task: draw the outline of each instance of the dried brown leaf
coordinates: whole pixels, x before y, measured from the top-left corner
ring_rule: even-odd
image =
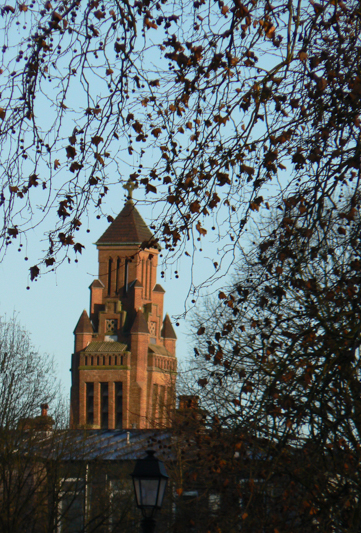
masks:
[[[74,158],[76,155],[76,150],[73,146],[69,145],[66,148],[66,152],[68,160],[69,159],[74,159]]]
[[[30,276],[32,282],[35,278],[37,278],[40,273],[39,267],[36,265],[29,269],[30,271]]]
[[[95,17],[99,20],[100,20],[105,17],[105,13],[103,11],[99,10],[97,10],[94,14]]]
[[[93,138],[92,136],[91,142],[96,146],[98,146],[102,141],[103,143],[103,138],[100,136],[94,136]]]
[[[200,222],[198,221],[196,225],[196,228],[199,233],[201,236],[205,236],[207,234],[207,230],[202,227]]]

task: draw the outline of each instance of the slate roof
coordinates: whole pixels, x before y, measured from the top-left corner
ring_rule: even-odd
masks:
[[[172,430],[163,429],[155,429],[141,430],[137,429],[109,430],[69,430],[53,432],[41,432],[38,439],[32,439],[30,447],[27,438],[20,446],[19,452],[23,454],[33,453],[37,459],[42,456],[46,459],[51,459],[63,461],[81,461],[85,462],[96,461],[133,461],[146,456],[146,450],[153,449],[157,458],[165,461],[174,461],[178,459],[177,453],[180,443],[186,451],[187,460],[197,460],[197,446],[189,446],[189,438],[177,440]],[[269,460],[264,452],[266,440],[259,439],[258,444],[244,443],[247,447],[247,457],[259,460]],[[234,454],[235,459],[239,458],[239,451]],[[207,413],[203,410],[197,411],[201,413]],[[223,437],[227,438],[226,430]]]
[[[166,315],[163,322],[163,327],[161,332],[161,336],[164,338],[178,339],[171,323],[170,318],[168,314],[166,314]]]
[[[94,332],[93,327],[90,320],[86,310],[84,310],[81,315],[74,331],[74,334],[79,333],[90,333],[92,334]]]
[[[127,349],[127,345],[119,342],[114,341],[114,342],[110,341],[106,342],[96,341],[95,342],[91,342],[83,351],[88,352],[100,352],[104,353],[113,352],[122,352],[126,350]]]
[[[153,235],[135,207],[132,200],[128,200],[122,210],[96,243],[98,246],[107,245],[141,244],[145,242],[149,242],[149,247],[154,248],[160,248],[158,244],[154,241]]]
[[[59,439],[60,446],[54,446],[54,441],[50,439],[49,444],[53,446],[54,451],[50,454],[55,458],[59,452],[61,461],[90,461],[94,460],[107,461],[115,461],[134,460],[145,457],[147,448],[156,450],[156,457],[163,460],[176,460],[176,455],[173,450],[172,441],[172,433],[168,430],[143,430],[131,429],[129,430],[72,430],[64,432],[59,432],[55,438],[55,442]]]
[[[88,460],[94,459],[111,460],[135,460],[146,456],[146,450],[150,447],[156,450],[157,458],[164,460],[170,460],[175,458],[174,452],[167,447],[171,444],[171,434],[169,431],[141,430],[134,430],[126,431],[122,430],[116,431],[112,430],[104,431],[95,430],[86,432],[87,436],[85,444],[85,455]],[[79,436],[79,440],[84,442],[84,434]],[[160,444],[163,449],[158,449]],[[127,445],[127,437],[130,441]]]

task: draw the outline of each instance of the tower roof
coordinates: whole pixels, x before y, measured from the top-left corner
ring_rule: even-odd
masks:
[[[85,352],[111,353],[116,352],[116,353],[123,352],[127,349],[127,345],[116,341],[111,342],[107,341],[93,341],[86,347],[84,349]]]
[[[145,333],[149,334],[149,331],[147,323],[145,319],[144,315],[141,310],[138,310],[137,314],[132,327],[130,331],[130,333]]]
[[[104,288],[104,284],[98,279],[95,279],[91,284],[89,287],[90,288],[102,288],[102,289]]]
[[[170,318],[168,314],[166,314],[166,315],[163,322],[163,326],[162,330],[161,335],[164,338],[177,339],[175,332],[171,323]]]
[[[81,315],[74,331],[75,334],[80,333],[90,333],[92,334],[94,332],[93,327],[90,320],[86,310],[84,310]]]
[[[122,210],[96,243],[98,246],[107,245],[141,244],[145,242],[149,242],[149,247],[155,248],[159,248],[159,245],[154,241],[154,237],[134,205],[133,200],[128,200]]]
[[[165,291],[161,285],[160,284],[156,284],[153,290],[153,292],[156,292],[165,293]]]

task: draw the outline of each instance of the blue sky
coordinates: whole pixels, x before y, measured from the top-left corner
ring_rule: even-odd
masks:
[[[85,245],[85,249],[79,259],[77,264],[73,261],[60,266],[55,273],[44,275],[35,282],[29,280],[28,270],[36,261],[44,237],[39,227],[28,235],[28,243],[23,242],[23,250],[19,253],[16,241],[8,247],[8,252],[4,260],[0,265],[0,314],[10,316],[15,312],[21,325],[29,331],[35,348],[54,357],[65,394],[69,394],[71,378],[69,370],[74,344],[73,331],[84,308],[89,312],[89,286],[98,273],[98,254],[94,243],[108,226],[107,220],[89,220],[90,233],[83,232],[81,242]],[[158,282],[166,289],[165,302],[165,311],[174,316],[184,311],[184,300],[189,284],[189,269],[185,263],[184,270],[178,264],[168,267],[165,273],[165,279],[161,279],[159,267],[158,270]],[[175,328],[178,337],[177,354],[180,361],[184,359],[190,350],[187,336],[188,326],[185,320],[180,320],[180,326]],[[113,203],[121,209],[125,202],[124,190],[119,186],[115,187],[112,195]],[[146,215],[150,210],[140,205],[138,209],[148,224],[151,223]],[[176,280],[174,270],[179,270],[180,277]],[[28,262],[23,258],[29,257]]]
[[[18,252],[18,238],[12,243],[4,260],[0,265],[0,315],[17,313],[19,321],[31,334],[34,345],[40,351],[55,357],[59,376],[68,395],[70,386],[70,360],[73,349],[73,331],[82,311],[89,308],[89,284],[97,277],[98,265],[96,248],[93,244],[105,230],[108,225],[106,219],[96,220],[95,213],[89,213],[89,233],[85,232],[86,219],[78,235],[79,241],[86,246],[77,263],[62,264],[56,272],[40,277],[35,283],[29,280],[29,267],[37,263],[47,245],[43,233],[57,218],[51,211],[47,222],[28,232],[22,243],[22,252]],[[169,263],[165,269],[165,279],[161,279],[159,267],[158,280],[166,290],[164,310],[174,317],[183,313],[185,300],[191,284],[196,285],[207,279],[211,278],[203,293],[215,291],[225,279],[218,281],[211,277],[216,274],[214,264],[219,263],[220,275],[226,277],[233,257],[233,245],[229,238],[230,212],[224,206],[208,220],[202,220],[202,227],[207,228],[207,237],[198,242],[196,230],[194,241],[188,242],[179,259]],[[127,142],[120,137],[119,143],[112,144],[114,163],[107,165],[106,170],[109,175],[114,176],[113,184],[105,200],[104,212],[116,216],[124,205],[125,195],[121,184],[117,183],[120,172],[123,182],[143,162],[145,173],[159,157],[159,149],[153,146],[142,159],[136,152],[132,156],[127,153]],[[56,100],[57,90],[43,78],[49,100],[39,94],[38,103],[38,118],[47,136],[46,140],[51,141],[55,131],[51,124],[58,113],[58,108],[53,105]],[[74,76],[73,91],[69,91],[66,101],[70,115],[63,123],[65,139],[73,128],[77,115],[75,111],[83,115],[81,91],[74,90],[79,80]],[[29,226],[44,215],[49,188],[43,191],[38,187],[34,192],[33,203],[30,210],[19,214],[20,221],[25,224],[25,214],[29,214]],[[167,61],[161,58],[159,50],[153,46],[147,33],[149,48],[139,60],[144,62],[157,76],[167,71]],[[180,320],[180,327],[174,327],[178,336],[177,353],[179,361],[183,361],[192,350],[188,336],[189,324],[186,320]],[[108,94],[107,84],[100,66],[95,75],[88,73],[97,97]],[[61,165],[53,177],[53,192],[62,187],[66,169],[65,153],[62,143],[59,157]],[[159,215],[162,206],[158,203],[153,210],[149,204],[137,206],[139,211],[148,224]],[[25,176],[32,171],[31,158],[22,163],[22,171]],[[237,232],[239,213],[235,212],[233,223],[233,231]],[[191,144],[188,138],[180,136],[184,149]],[[40,168],[42,177],[48,176],[50,170],[45,166]],[[229,125],[222,130],[225,138],[232,133]],[[69,64],[65,59],[59,66],[68,70]],[[7,53],[15,60],[16,54],[11,48]],[[144,199],[141,192],[136,190],[134,197]],[[17,34],[12,34],[14,47],[18,39]],[[148,113],[149,109],[141,107],[140,111]],[[241,114],[234,117],[241,122]],[[223,254],[226,249],[228,255],[224,259]],[[94,59],[94,68],[99,63]],[[135,98],[142,97],[136,93]],[[214,232],[212,226],[218,228]],[[190,295],[188,303],[193,299]],[[23,203],[19,200],[17,206]]]
[[[53,273],[43,275],[36,281],[30,282],[29,267],[36,263],[47,243],[43,233],[46,228],[46,223],[27,233],[27,241],[15,239],[8,249],[6,256],[0,264],[0,315],[9,317],[16,313],[19,323],[30,332],[34,347],[40,352],[53,356],[57,367],[57,373],[61,381],[65,396],[70,394],[71,375],[69,370],[74,346],[74,338],[73,331],[83,310],[89,311],[89,285],[98,275],[98,252],[94,244],[109,225],[105,218],[100,220],[90,214],[88,218],[88,227],[84,223],[79,233],[79,241],[85,245],[82,255],[78,255],[78,262],[64,263]],[[213,261],[220,260],[216,234],[213,240],[209,229],[207,238],[195,243],[196,250],[191,242],[187,247],[190,254],[164,266],[159,265],[157,281],[166,289],[164,310],[170,314],[177,334],[177,356],[179,363],[184,362],[194,350],[189,336],[190,318],[180,319],[178,328],[174,317],[183,313],[185,308],[185,302],[191,282],[197,284],[214,274]],[[121,210],[126,200],[125,192],[121,184],[113,185],[107,199],[107,213],[116,216]],[[148,225],[151,225],[152,218],[156,218],[160,205],[145,204],[141,201],[136,207]],[[219,283],[213,281],[210,286],[204,290],[204,294],[215,290]],[[138,189],[134,194],[135,200],[144,196]],[[165,270],[165,278],[161,278],[160,271]],[[21,241],[23,245],[19,253],[18,249]],[[201,297],[196,304],[202,305]],[[189,305],[193,297],[189,296]],[[223,273],[227,271],[226,264]]]

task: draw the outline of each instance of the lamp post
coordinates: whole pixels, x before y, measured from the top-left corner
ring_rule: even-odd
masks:
[[[137,460],[132,475],[137,506],[142,511],[143,519],[141,524],[143,533],[153,533],[155,528],[156,523],[154,518],[157,512],[162,506],[165,490],[169,476],[168,476],[163,462],[154,457],[154,450],[147,450],[147,457]]]

